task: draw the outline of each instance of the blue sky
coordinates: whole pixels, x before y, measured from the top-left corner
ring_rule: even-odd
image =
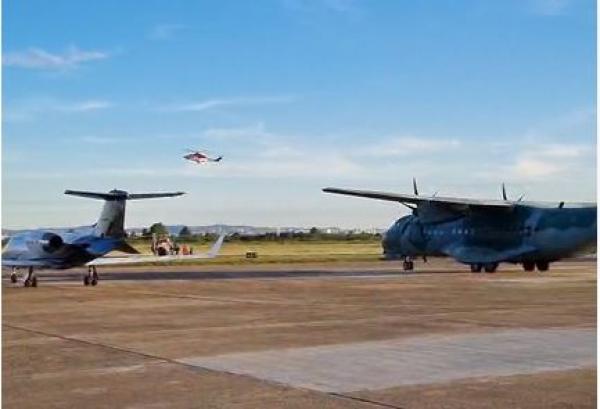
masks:
[[[596,8],[594,0],[442,1],[292,0],[236,1],[94,1],[7,1],[3,3],[2,215],[4,228],[87,224],[96,220],[100,203],[61,195],[64,189],[108,190],[116,187],[132,191],[185,190],[184,198],[131,203],[126,224],[142,227],[156,221],[197,225],[215,223],[304,226],[385,227],[405,211],[397,204],[325,195],[319,189],[329,185],[410,192],[412,176],[417,176],[422,193],[498,198],[500,182],[506,182],[510,194],[534,200],[596,200]],[[187,147],[204,148],[226,157],[221,163],[195,167],[180,158]]]

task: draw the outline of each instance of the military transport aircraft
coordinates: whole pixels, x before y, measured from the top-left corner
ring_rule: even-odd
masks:
[[[185,192],[163,193],[149,193],[135,194],[120,190],[112,190],[106,193],[66,190],[65,194],[94,199],[104,200],[104,205],[98,221],[92,225],[63,230],[35,230],[16,234],[10,238],[2,254],[2,267],[12,267],[11,279],[13,283],[17,282],[16,269],[27,267],[28,271],[23,281],[24,286],[37,287],[37,279],[34,269],[66,269],[87,264],[89,270],[82,280],[85,285],[94,285],[98,283],[97,265],[131,264],[149,262],[163,262],[167,261],[212,258],[217,255],[223,242],[225,235],[221,235],[212,247],[207,253],[181,256],[157,256],[101,257],[114,250],[137,255],[138,251],[125,242],[124,220],[126,200],[132,200],[180,196]]]
[[[413,179],[414,195],[373,191],[331,188],[324,188],[325,192],[398,202],[412,209],[412,214],[398,219],[385,233],[382,243],[385,257],[389,259],[402,259],[405,271],[414,269],[413,259],[417,257],[438,256],[449,256],[462,263],[469,264],[472,272],[495,272],[500,262],[521,263],[525,271],[545,271],[549,269],[549,263],[591,249],[596,245],[597,207],[595,203],[573,203],[525,202],[520,198],[516,201],[507,200],[504,185],[502,191],[504,200],[485,200],[432,196],[420,196]]]

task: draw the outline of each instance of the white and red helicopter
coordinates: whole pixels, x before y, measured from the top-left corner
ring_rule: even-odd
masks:
[[[183,158],[194,163],[199,164],[210,162],[218,162],[222,160],[224,156],[211,157],[207,152],[203,151],[188,149],[187,154],[183,156]]]

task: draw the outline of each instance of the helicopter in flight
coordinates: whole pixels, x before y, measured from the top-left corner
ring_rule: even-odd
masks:
[[[209,162],[218,162],[222,160],[223,156],[212,157],[211,155],[204,151],[199,150],[187,149],[187,153],[182,157],[189,161],[197,164],[201,164]]]

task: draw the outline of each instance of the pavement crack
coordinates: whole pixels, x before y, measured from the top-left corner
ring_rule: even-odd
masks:
[[[328,395],[332,396],[351,400],[369,404],[380,407],[395,409],[405,409],[407,407],[394,405],[383,402],[378,401],[360,397],[349,395],[343,393],[329,392]]]

